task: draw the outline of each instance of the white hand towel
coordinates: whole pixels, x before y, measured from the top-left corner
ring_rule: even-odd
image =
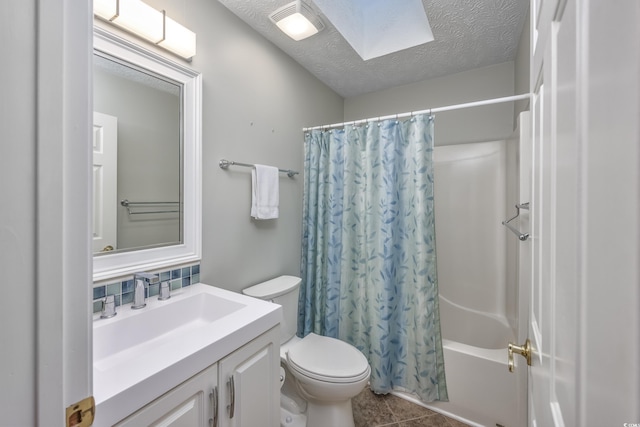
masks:
[[[252,196],[251,217],[258,219],[273,219],[278,218],[279,212],[279,173],[278,168],[270,166],[260,165],[256,164],[252,170]]]

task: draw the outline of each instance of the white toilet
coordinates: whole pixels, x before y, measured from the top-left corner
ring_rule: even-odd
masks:
[[[281,325],[281,365],[286,379],[281,389],[282,427],[354,427],[351,398],[359,394],[367,384],[370,374],[370,367],[364,355],[352,345],[334,338],[320,336],[312,333],[301,339],[296,337],[298,309],[298,293],[301,279],[293,276],[282,276],[244,289],[243,294],[273,302],[282,306],[283,314]]]

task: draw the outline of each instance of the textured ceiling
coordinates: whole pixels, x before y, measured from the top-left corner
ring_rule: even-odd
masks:
[[[324,15],[320,14],[326,27],[321,33],[296,43],[283,33],[269,20],[268,15],[292,0],[218,0],[226,7],[339,94],[346,98],[366,93],[508,61],[515,59],[518,44],[530,0],[422,0],[435,38],[432,42],[366,61],[362,60]],[[320,10],[312,4],[314,10]]]

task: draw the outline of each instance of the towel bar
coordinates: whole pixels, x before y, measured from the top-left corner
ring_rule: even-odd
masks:
[[[219,160],[219,167],[222,169],[226,169],[230,166],[233,165],[245,167],[252,167],[255,165],[251,164],[250,164],[232,161],[224,159]],[[291,169],[286,170],[284,169],[279,169],[278,168],[279,172],[286,173],[289,178],[293,178],[295,175],[299,174],[299,172],[291,170]]]
[[[133,202],[125,199],[120,202],[120,204],[127,209],[128,214],[132,215],[143,214],[149,214],[172,213],[178,213],[181,211],[179,209],[175,210],[169,210],[141,211],[133,211],[132,208],[137,207],[151,207],[165,205],[165,206],[172,205],[179,205],[181,202]]]

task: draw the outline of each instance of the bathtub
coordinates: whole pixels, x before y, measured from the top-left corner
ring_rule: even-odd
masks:
[[[521,375],[508,372],[507,359],[507,342],[513,339],[513,333],[506,320],[494,315],[473,311],[452,303],[441,296],[440,304],[446,379],[449,398],[449,402],[433,402],[422,405],[471,425],[484,426],[494,426],[499,425],[510,427],[523,425],[522,391],[526,388],[521,385]],[[455,317],[456,322],[445,322],[450,317]]]

